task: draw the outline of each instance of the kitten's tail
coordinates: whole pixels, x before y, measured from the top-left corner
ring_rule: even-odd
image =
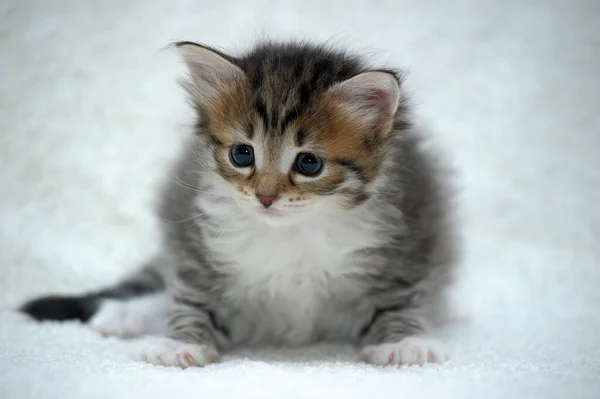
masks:
[[[55,320],[60,321],[77,319],[86,322],[93,316],[104,299],[126,299],[163,290],[165,286],[164,279],[154,267],[147,266],[115,286],[90,293],[77,296],[65,296],[51,295],[31,300],[22,305],[19,310],[37,320]]]

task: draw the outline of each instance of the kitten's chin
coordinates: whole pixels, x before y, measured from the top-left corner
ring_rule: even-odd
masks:
[[[286,226],[294,223],[295,222],[289,220],[285,217],[273,216],[258,215],[258,219],[262,222],[268,225],[273,227]]]
[[[258,220],[270,226],[276,227],[281,226],[287,226],[298,223],[300,222],[302,218],[301,215],[291,215],[280,212],[265,213],[258,211],[259,212],[254,212]]]

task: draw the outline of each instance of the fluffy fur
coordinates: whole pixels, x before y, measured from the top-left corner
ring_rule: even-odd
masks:
[[[128,336],[155,332],[169,310],[162,338],[153,338],[141,347],[140,357],[152,363],[189,367],[218,360],[218,351],[241,345],[301,345],[320,340],[341,340],[364,346],[363,360],[378,364],[411,364],[445,360],[447,354],[435,343],[423,337],[434,322],[436,314],[445,312],[445,294],[456,262],[456,245],[451,223],[446,174],[421,145],[420,134],[410,123],[399,74],[384,68],[370,68],[357,56],[307,43],[263,43],[238,58],[202,45],[186,42],[177,44],[191,74],[184,84],[199,118],[195,132],[164,187],[159,213],[164,226],[164,248],[160,256],[118,287],[77,298],[42,298],[24,305],[23,310],[39,319],[91,318],[91,325],[104,333]],[[237,163],[235,152],[239,145],[252,162],[244,167]],[[298,163],[322,165],[315,175],[304,173]]]

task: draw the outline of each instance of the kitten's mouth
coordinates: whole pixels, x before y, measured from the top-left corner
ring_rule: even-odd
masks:
[[[265,215],[271,217],[279,217],[283,216],[282,212],[274,209],[267,208],[261,207],[257,207],[257,211],[262,215]]]

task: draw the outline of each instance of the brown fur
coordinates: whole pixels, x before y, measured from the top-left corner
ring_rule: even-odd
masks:
[[[230,165],[228,147],[254,138],[254,128],[262,123],[261,117],[252,105],[253,99],[249,81],[244,77],[239,77],[221,89],[219,95],[203,108],[207,122],[199,132],[217,144],[216,159],[221,175],[239,190],[245,193],[250,192],[269,193],[275,195],[284,195],[291,200],[299,200],[315,195],[324,195],[339,186],[344,180],[344,165],[350,164],[357,168],[366,183],[375,178],[385,154],[381,150],[382,146],[372,146],[372,141],[376,139],[370,126],[365,126],[351,117],[351,110],[340,101],[330,95],[325,95],[299,117],[287,125],[287,133],[295,137],[302,132],[309,132],[304,144],[311,148],[312,152],[319,153],[329,164],[330,171],[326,177],[310,182],[299,182],[296,177],[297,173],[292,169],[287,175],[273,172],[275,166],[271,159],[261,171],[252,166],[249,174],[242,174]],[[387,135],[391,127],[388,123],[383,133]],[[271,138],[271,140],[282,142],[284,138]]]

